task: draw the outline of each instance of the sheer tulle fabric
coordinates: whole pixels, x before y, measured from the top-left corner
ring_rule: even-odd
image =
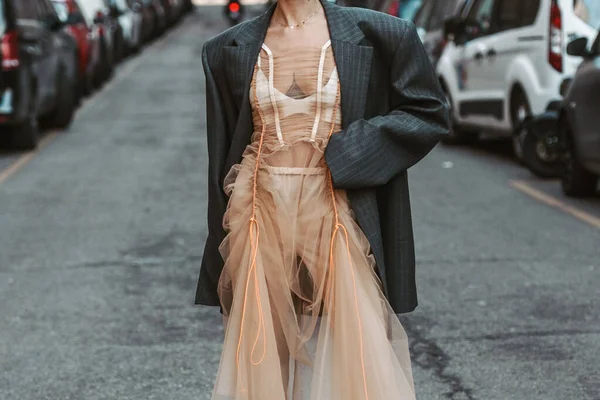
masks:
[[[255,132],[241,162],[230,171],[225,180],[225,190],[230,198],[223,226],[228,233],[220,248],[225,264],[219,283],[219,293],[227,323],[222,356],[212,400],[383,400],[415,398],[406,334],[382,293],[367,239],[356,223],[344,191],[333,189],[323,154],[329,135],[340,130],[339,84],[329,42],[322,48],[294,49],[273,54],[265,44],[256,66],[250,95],[253,108]]]

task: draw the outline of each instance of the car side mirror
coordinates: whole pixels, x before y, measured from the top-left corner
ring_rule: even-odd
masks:
[[[567,48],[567,54],[572,56],[583,57],[587,57],[589,54],[587,50],[588,39],[585,37],[580,37],[568,43]]]

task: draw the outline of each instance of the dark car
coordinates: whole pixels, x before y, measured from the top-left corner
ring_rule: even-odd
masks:
[[[77,99],[78,65],[77,45],[72,37],[64,30],[64,26],[49,0],[0,0],[0,27],[3,83],[0,104],[0,134],[10,136],[9,140],[13,147],[24,149],[36,147],[38,136],[38,120],[42,117],[49,126],[64,128],[70,124],[75,111]]]
[[[141,39],[143,43],[149,42],[154,36],[155,28],[155,19],[153,7],[149,3],[144,0],[128,0],[132,9],[141,14],[142,22],[142,30]]]
[[[600,174],[600,33],[590,47],[587,38],[582,37],[570,42],[567,48],[568,54],[582,57],[583,61],[579,67],[563,100],[559,122],[559,136],[564,143],[564,150],[563,159],[564,169],[561,179],[562,188],[565,194],[571,196],[584,196],[591,195],[595,192]],[[600,19],[593,25],[600,26]],[[600,17],[600,12],[594,14]],[[598,8],[600,3],[595,3]]]
[[[142,16],[140,5],[126,0],[108,0],[110,15],[118,21],[121,30],[124,47],[124,55],[135,53],[140,50],[142,44],[143,24],[143,14]]]
[[[167,27],[167,18],[166,11],[161,1],[162,0],[143,0],[152,12],[154,25],[153,37],[157,37],[164,33]]]

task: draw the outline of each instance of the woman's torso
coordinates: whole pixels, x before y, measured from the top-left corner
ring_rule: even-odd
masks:
[[[254,130],[252,142],[259,141],[264,128],[264,137],[261,152],[261,161],[271,166],[307,168],[324,166],[323,152],[330,134],[339,131],[341,124],[341,114],[339,96],[339,81],[330,40],[326,40],[323,44],[301,43],[287,47],[283,43],[263,44],[258,58],[249,96],[252,106]]]

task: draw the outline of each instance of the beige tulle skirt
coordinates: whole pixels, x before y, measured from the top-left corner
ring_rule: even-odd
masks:
[[[256,158],[246,157],[226,178],[226,191],[230,198],[224,222],[228,234],[220,248],[225,264],[219,284],[219,292],[226,323],[224,346],[212,400],[409,400],[415,398],[407,339],[405,332],[382,292],[367,239],[355,221],[344,191],[333,190],[327,167],[305,168],[276,167],[263,164],[255,168]]]

